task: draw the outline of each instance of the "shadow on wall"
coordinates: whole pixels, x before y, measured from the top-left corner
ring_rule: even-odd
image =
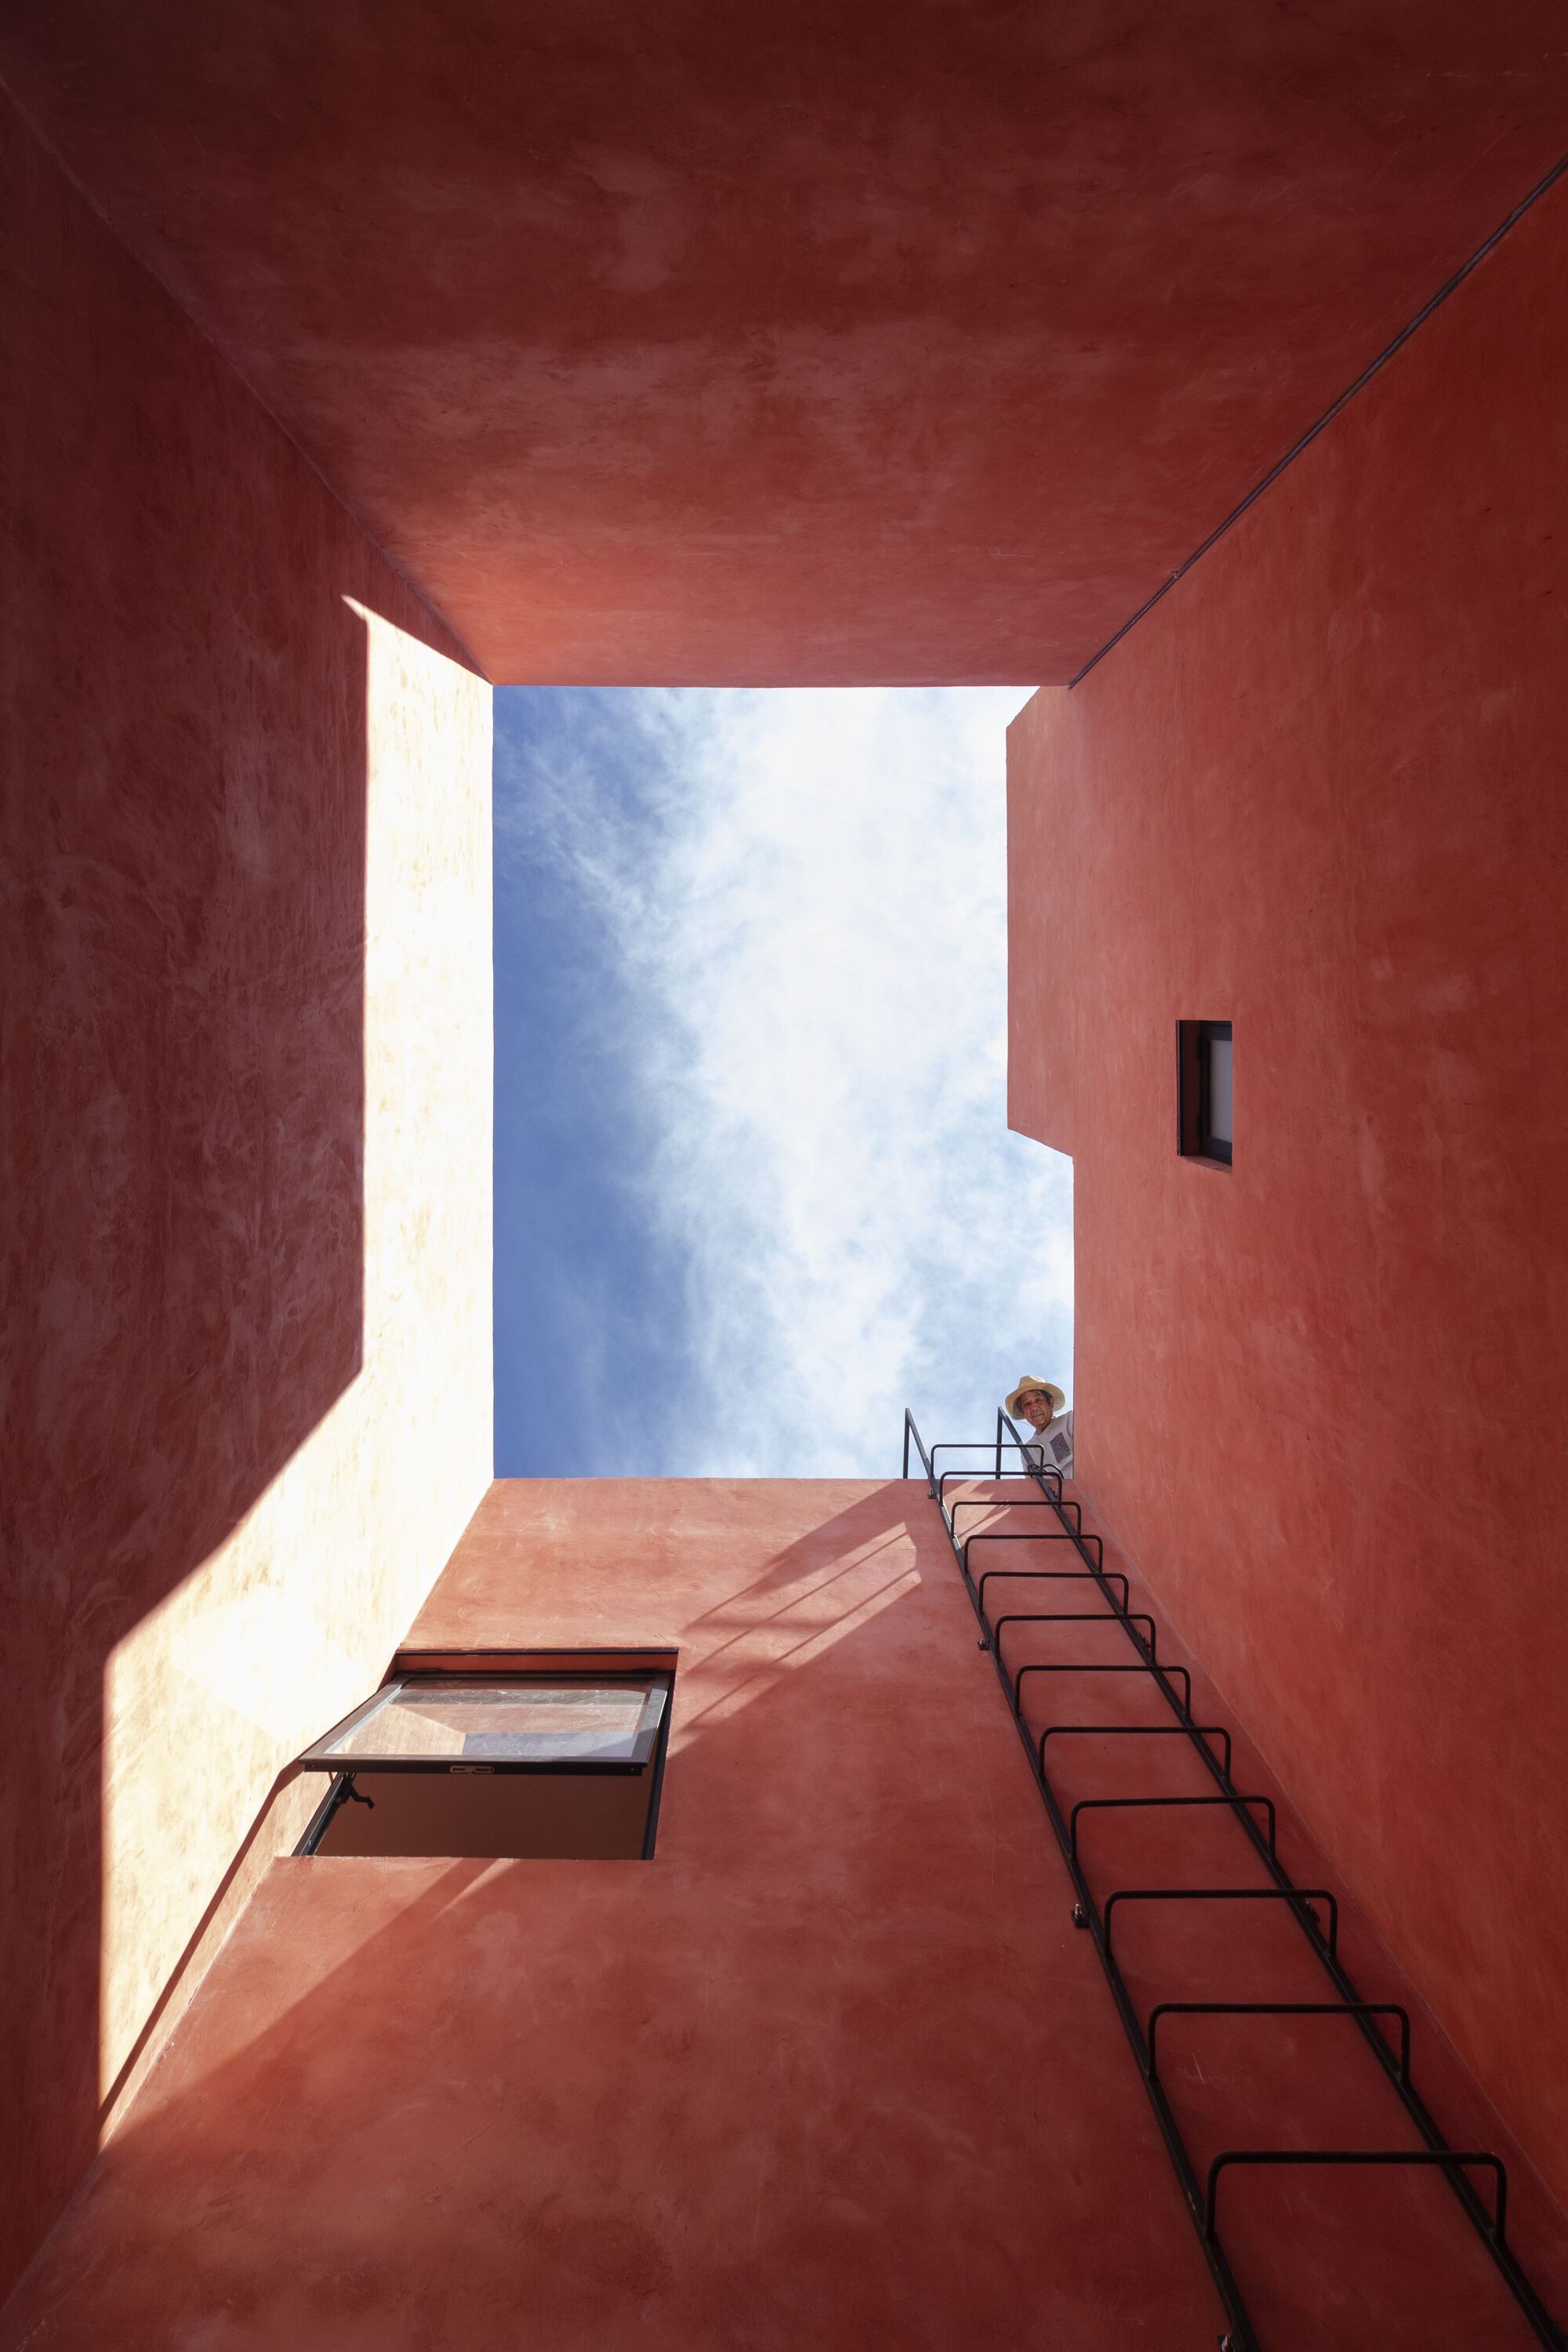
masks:
[[[9,1347],[0,1479],[8,1638],[0,1761],[0,2296],[95,2153],[103,2091],[113,2083],[276,1766],[278,1728],[261,1715],[214,1754],[201,1685],[216,1680],[202,1611],[213,1601],[192,1585],[354,1385],[365,1358],[367,638],[405,641],[410,661],[479,690],[446,640],[210,347],[88,213],[28,132],[0,112],[7,306],[0,396],[11,423],[0,627],[0,1064]],[[223,1556],[234,1717],[257,1718],[239,1685],[268,1654],[291,1568],[325,1583],[322,1498],[298,1482],[284,1535]],[[272,1677],[308,1680],[316,1661],[271,1655]]]
[[[683,1661],[656,1863],[294,1860],[279,1864],[159,2072],[0,2326],[0,2346],[20,2348],[48,2325],[78,2342],[200,2336],[223,2312],[256,2344],[342,2331],[389,2347],[440,2340],[484,2340],[497,2308],[527,2306],[531,2342],[620,2342],[687,2347],[729,2343],[742,2308],[758,2347],[1005,2341],[1033,2348],[1215,2340],[1221,2317],[1103,1981],[1070,1917],[1068,1890],[935,1514],[918,1483],[883,1486],[759,1561],[733,1520],[721,1546],[671,1546]],[[1499,2285],[1437,2183],[1404,2175],[1308,2199],[1252,2183],[1229,2228],[1270,2344],[1321,2341],[1326,2308],[1363,2344],[1454,2352],[1519,2343]],[[1371,2064],[1333,2095],[1313,2034],[1283,2056],[1271,2021],[1276,2078],[1218,2042],[1166,2061],[1186,2127],[1268,2137],[1282,2081],[1307,2145],[1325,2105],[1345,2142],[1374,2144],[1387,2089]],[[1275,1966],[1268,1921],[1162,1933],[1141,2011],[1194,1958],[1200,1992]],[[1097,1830],[1089,1867],[1100,1899],[1131,1864],[1127,1824]],[[1070,1721],[1145,1721],[1149,1709],[1083,1690],[1050,1701]],[[1177,1851],[1176,1884],[1212,1878],[1202,1843]],[[1073,1619],[1052,1637],[1078,1654],[1085,1633]],[[1148,1763],[1128,1760],[1129,1789],[1147,1790]],[[1153,1841],[1170,1867],[1171,1823]]]
[[[28,788],[6,831],[10,895],[4,1118],[15,1258],[8,1291],[13,1354],[4,1471],[11,1664],[1,1748],[7,1869],[3,1972],[8,1994],[7,2111],[21,2115],[28,2167],[21,2201],[0,2205],[7,2277],[95,2151],[100,2105],[105,1676],[115,1646],[222,1545],[362,1367],[364,866],[363,625],[335,598],[310,599],[299,622],[308,645],[258,648],[232,583],[204,582],[195,546],[185,550],[186,593],[208,604],[200,644],[146,643],[144,661],[86,685],[62,654],[36,667],[6,766]],[[222,1777],[225,1759],[185,1753],[179,1721],[153,1716],[143,1736],[164,1746],[168,1774]],[[145,577],[124,591],[145,593],[172,635],[169,603]],[[77,594],[70,621],[93,644],[91,598]]]
[[[961,1979],[998,1978],[998,1929],[980,1898],[1005,1845],[1032,1891],[1044,1858],[1025,1775],[1007,1802],[953,1803],[954,1778],[973,1769],[972,1705],[914,1612],[940,1559],[934,1517],[910,1541],[910,1490],[890,1486],[727,1581],[694,1622],[655,1864],[288,1861],[275,1868],[223,1967],[223,2000],[199,2005],[0,2327],[0,2341],[20,2344],[46,2308],[82,2336],[197,2328],[226,2308],[258,2333],[319,2328],[354,2279],[354,2329],[404,2345],[439,2301],[444,2337],[483,2332],[499,2299],[524,2293],[538,2341],[608,2341],[631,2294],[655,2342],[708,2343],[738,2294],[765,2314],[764,2340],[889,2341],[938,2279],[987,2332],[1006,2334],[1017,2266],[1040,2237],[1037,2210],[1020,2190],[993,2224],[1008,2249],[977,2286],[963,2211],[974,2168],[954,2159],[938,2176],[944,2227],[914,2228],[931,2194],[931,2137],[1022,2177],[1035,2116],[973,2052],[973,2026],[931,1964],[936,1948]],[[1043,1965],[1016,1986],[997,1984],[1001,2028],[1042,2043]],[[879,2098],[901,2115],[916,2084],[917,2128],[868,2134]],[[256,2249],[288,2242],[291,2260],[258,2271]],[[820,2324],[832,2299],[847,2299],[842,2334]],[[932,2011],[964,2056],[932,2047]],[[916,1734],[927,1743],[930,1774],[909,1769]]]

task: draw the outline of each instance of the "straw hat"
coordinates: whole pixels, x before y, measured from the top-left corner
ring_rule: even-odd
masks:
[[[1023,1376],[1005,1402],[1005,1410],[1009,1416],[1016,1415],[1024,1396],[1031,1392],[1042,1392],[1049,1399],[1053,1415],[1062,1412],[1067,1402],[1065,1392],[1053,1383],[1032,1376]]]

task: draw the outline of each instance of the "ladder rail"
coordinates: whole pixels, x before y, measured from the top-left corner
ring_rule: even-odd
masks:
[[[1540,2343],[1552,2352],[1568,2352],[1568,2340],[1542,2302],[1500,2227],[1506,2202],[1506,2170],[1496,2156],[1479,2157],[1452,2147],[1410,2079],[1407,2017],[1399,2053],[1391,2048],[1376,2020],[1392,2005],[1366,2002],[1338,1955],[1338,1905],[1331,1893],[1297,1887],[1279,1858],[1272,1804],[1266,1834],[1249,1808],[1269,1801],[1248,1797],[1233,1783],[1230,1734],[1221,1726],[1200,1725],[1193,1716],[1191,1672],[1156,1658],[1157,1630],[1147,1614],[1129,1610],[1127,1580],[1104,1567],[1103,1540],[1083,1528],[1081,1504],[1064,1494],[1060,1472],[1030,1465],[1016,1426],[999,1409],[995,1439],[926,1449],[910,1409],[905,1409],[904,1476],[913,1440],[964,1586],[1078,1897],[1073,1919],[1089,1931],[1229,2323],[1231,2352],[1259,2352],[1258,2338],[1214,2225],[1214,2179],[1201,2183],[1153,2063],[1151,2046],[1110,1947],[1110,1919],[1115,1902],[1142,1897],[1273,1895],[1282,1898],[1340,1997],[1323,2013],[1345,2014],[1354,2023],[1426,2146],[1411,2158],[1439,2168]],[[1273,1883],[1268,1889],[1118,1889],[1100,1914],[1077,1852],[1077,1807],[1069,1822],[1045,1770],[1045,1743],[1054,1734],[1100,1731],[1110,1734],[1170,1733],[1185,1735]],[[963,1507],[991,1510],[1044,1509],[1052,1512],[1107,1601],[1107,1615],[1117,1622],[1176,1720],[1166,1727],[1047,1725],[1037,1743],[1023,1714],[1021,1685],[1027,1673],[1118,1671],[1090,1664],[1026,1665],[1010,1678],[995,1637],[1004,1623],[1043,1621],[1008,1615],[992,1629],[968,1564],[972,1541],[1005,1539],[1000,1530],[977,1529],[961,1539],[954,1522]],[[1039,1489],[1037,1497],[946,1499],[949,1480],[989,1476],[996,1482],[1023,1478]],[[986,1453],[996,1465],[993,1471],[937,1470],[934,1456],[943,1449]],[[1465,2168],[1494,2167],[1500,2188],[1496,2211],[1489,2211]],[[1227,2162],[1286,2162],[1290,2151],[1226,2151]],[[1319,2013],[1313,2005],[1266,2004],[1258,2013]],[[1312,1902],[1327,1901],[1331,1924],[1325,1938]],[[1002,1451],[1016,1446],[1023,1468],[1002,1468]],[[1343,2151],[1315,2151],[1309,2161],[1338,2161]],[[1223,1763],[1208,1743],[1215,1736],[1225,1740]],[[1013,1540],[1061,1540],[1054,1530],[1043,1537],[1017,1536]],[[1236,2004],[1219,2004],[1212,2013],[1240,2013]],[[1180,1675],[1185,1690],[1178,1696],[1171,1675]],[[1180,2004],[1162,2004],[1152,2015],[1170,2013]],[[1111,1580],[1123,1586],[1119,1601]],[[1151,1624],[1149,1640],[1137,1629]]]

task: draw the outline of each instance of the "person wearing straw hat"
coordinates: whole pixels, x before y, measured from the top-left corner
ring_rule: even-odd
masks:
[[[1071,1425],[1058,1433],[1058,1444],[1048,1447],[1045,1442],[1067,1402],[1064,1391],[1053,1383],[1032,1376],[1024,1376],[1005,1400],[1005,1411],[1012,1420],[1024,1419],[1033,1427],[1042,1443],[1024,1442],[1021,1458],[1026,1467],[1037,1470],[1046,1467],[1071,1469]],[[1067,1437],[1065,1446],[1059,1443],[1060,1435]]]

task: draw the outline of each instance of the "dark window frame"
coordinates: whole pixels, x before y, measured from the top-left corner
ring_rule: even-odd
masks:
[[[1178,1073],[1178,1153],[1203,1165],[1230,1169],[1234,1162],[1232,1139],[1215,1136],[1210,1131],[1209,1055],[1215,1039],[1232,1040],[1232,1023],[1227,1021],[1177,1021]]]
[[[476,1659],[474,1671],[467,1673],[455,1658],[439,1672],[393,1672],[374,1692],[297,1759],[294,1769],[330,1775],[328,1791],[293,1851],[296,1858],[315,1854],[331,1818],[360,1776],[384,1773],[437,1773],[465,1778],[472,1774],[651,1777],[642,1860],[654,1860],[672,1716],[676,1668],[547,1669],[537,1667],[500,1671]],[[652,1685],[663,1691],[663,1705],[649,1752],[640,1760],[489,1759],[481,1767],[447,1757],[378,1755],[353,1758],[345,1770],[343,1758],[331,1755],[332,1744],[352,1727],[386,1702],[389,1688],[467,1682]]]

